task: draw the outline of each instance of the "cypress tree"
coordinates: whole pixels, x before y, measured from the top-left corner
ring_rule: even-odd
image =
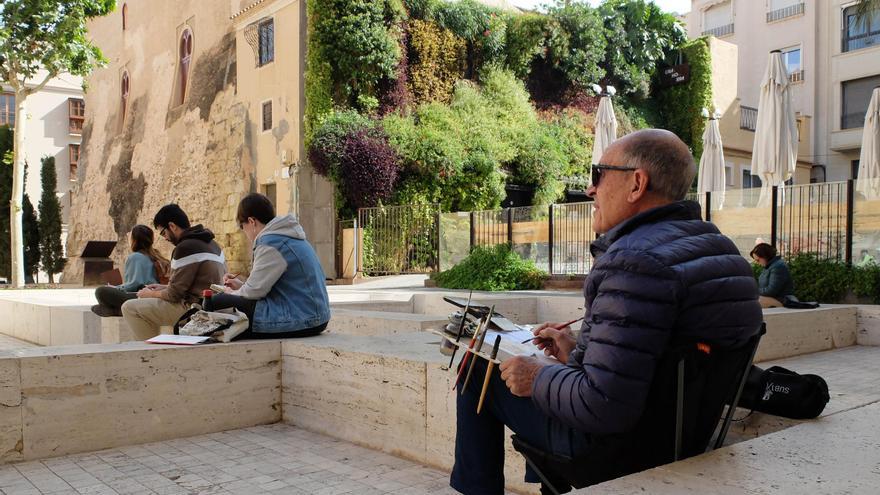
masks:
[[[10,226],[10,201],[12,189],[12,159],[11,155],[13,148],[13,131],[8,125],[0,126],[0,276],[8,281],[11,275]]]
[[[65,261],[61,241],[61,233],[62,227],[60,203],[56,194],[57,190],[57,174],[54,157],[46,156],[41,160],[41,174],[42,194],[39,203],[39,244],[41,267],[48,275],[50,283],[54,283],[54,274],[59,272],[63,269]]]
[[[24,252],[24,265],[26,278],[30,277],[32,283],[36,281],[35,277],[39,270],[40,254],[40,242],[39,225],[34,208],[27,194],[24,194],[22,203]]]

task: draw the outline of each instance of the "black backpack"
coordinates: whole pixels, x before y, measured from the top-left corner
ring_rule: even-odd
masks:
[[[824,409],[830,398],[827,383],[819,375],[809,374],[802,375],[782,367],[776,366],[764,370],[756,366],[752,366],[739,403],[739,407],[778,416],[794,419],[811,419],[819,416]]]

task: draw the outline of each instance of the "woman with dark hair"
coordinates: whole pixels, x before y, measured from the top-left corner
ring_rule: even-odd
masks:
[[[215,294],[211,299],[209,310],[235,307],[248,316],[250,328],[238,338],[286,338],[316,335],[325,329],[330,318],[329,300],[326,288],[324,273],[316,254],[306,239],[304,230],[293,215],[275,216],[274,206],[266,196],[252,192],[240,201],[237,213],[238,225],[253,246],[253,261],[249,276],[245,280],[230,274],[224,275],[225,293]]]
[[[92,311],[99,316],[122,316],[121,307],[125,301],[137,298],[137,291],[149,284],[166,283],[170,269],[170,262],[153,247],[154,233],[152,229],[144,225],[136,225],[128,234],[129,245],[132,252],[126,259],[123,280],[123,284],[116,286],[109,285],[97,288],[95,294],[98,304],[91,307]]]
[[[759,301],[763,308],[782,307],[786,296],[794,296],[794,284],[787,266],[772,245],[765,243],[758,243],[750,253],[751,258],[764,268],[758,279]]]

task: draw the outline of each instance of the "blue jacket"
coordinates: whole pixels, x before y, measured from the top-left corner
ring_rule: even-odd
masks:
[[[251,330],[260,333],[289,332],[312,328],[327,322],[330,318],[329,300],[326,288],[324,273],[316,254],[306,239],[303,229],[292,215],[277,217],[268,223],[255,240],[253,248],[253,263],[250,275],[237,293],[245,298],[257,300]]]
[[[794,284],[787,266],[778,255],[770,260],[759,276],[758,281],[758,285],[759,295],[773,297],[782,300],[786,296],[794,294]]]
[[[151,258],[145,254],[140,252],[134,252],[126,258],[122,285],[117,286],[118,289],[128,292],[136,292],[146,285],[158,283],[155,267]]]
[[[762,317],[755,280],[750,267],[731,240],[721,234],[713,224],[701,220],[699,204],[688,201],[682,201],[645,211],[619,224],[590,246],[595,262],[584,286],[586,314],[581,333],[567,363],[542,368],[533,384],[532,401],[548,415],[584,433],[601,435],[627,432],[633,429],[641,417],[658,360],[673,339],[696,339],[727,348],[739,347],[758,331]]]

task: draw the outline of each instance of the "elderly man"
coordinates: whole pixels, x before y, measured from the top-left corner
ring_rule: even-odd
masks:
[[[641,130],[615,141],[592,169],[593,183],[587,194],[593,198],[593,227],[602,236],[590,245],[595,262],[584,286],[586,315],[577,341],[569,328],[558,330],[550,322],[535,328],[536,343],[559,362],[550,365],[533,357],[516,357],[506,360],[490,381],[490,392],[481,414],[475,414],[480,387],[470,387],[458,398],[455,461],[450,486],[465,494],[503,494],[504,425],[533,446],[550,453],[571,458],[594,456],[614,463],[621,474],[638,469],[628,449],[639,442],[625,435],[632,433],[643,414],[654,413],[645,409],[658,361],[674,340],[703,339],[723,348],[739,348],[759,330],[762,314],[751,268],[732,242],[712,224],[702,221],[699,204],[683,200],[697,171],[687,146],[673,134],[663,130]],[[527,481],[539,481],[527,472]]]

